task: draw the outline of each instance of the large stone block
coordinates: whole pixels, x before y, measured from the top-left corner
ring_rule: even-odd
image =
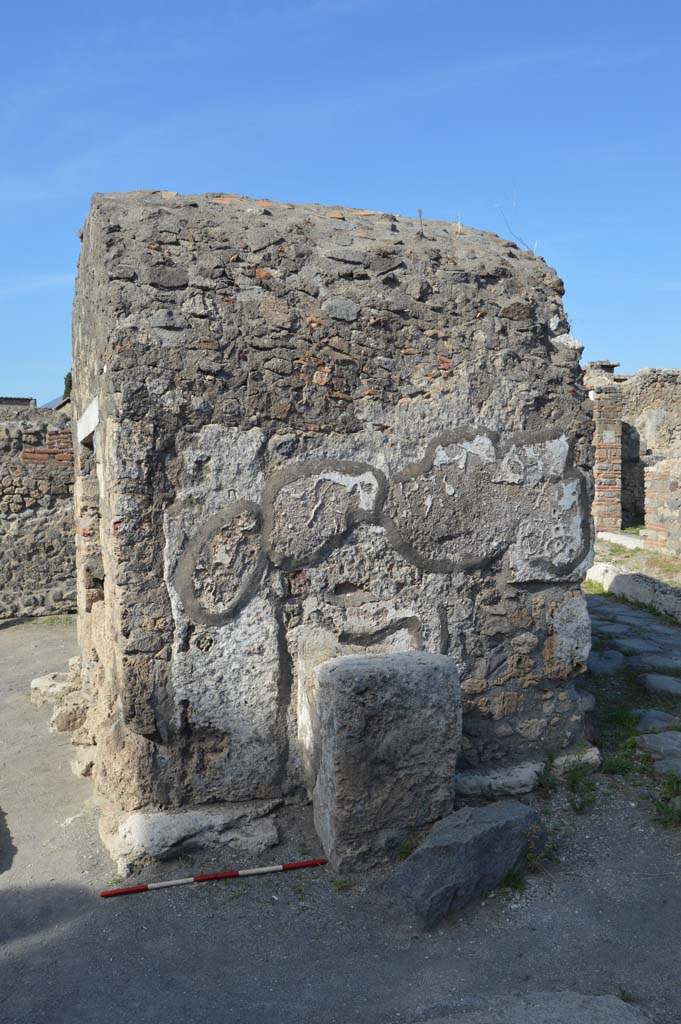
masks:
[[[316,776],[312,793],[315,825],[332,867],[340,873],[386,860],[402,840],[452,811],[454,794],[454,776],[461,735],[461,703],[457,669],[452,658],[420,652],[337,658],[321,664],[316,671],[316,686],[307,692],[307,711],[302,713],[303,733],[309,774]]]

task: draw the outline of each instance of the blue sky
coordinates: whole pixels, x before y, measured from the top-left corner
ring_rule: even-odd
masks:
[[[618,359],[627,373],[644,366],[680,366],[679,311],[681,288],[680,84],[681,10],[676,2],[566,2],[422,0],[291,0],[187,4],[120,0],[114,5],[62,2],[6,5],[0,41],[0,300],[1,394],[30,394],[43,403],[58,394],[70,362],[70,311],[78,249],[77,235],[93,192],[159,187],[184,192],[231,191],[283,200],[341,204],[450,219],[509,236],[512,230],[556,268],[567,285],[565,300],[574,333],[586,343],[585,357]]]

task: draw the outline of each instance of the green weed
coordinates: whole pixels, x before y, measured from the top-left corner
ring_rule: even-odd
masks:
[[[667,777],[665,781],[659,796],[654,803],[656,820],[666,827],[681,827],[681,780],[675,777]]]
[[[626,1003],[631,1004],[636,1002],[634,995],[628,990],[620,986],[617,990],[616,994],[621,1001]]]
[[[403,840],[401,844],[397,848],[396,852],[398,859],[405,860],[413,853],[418,846],[420,841],[420,837],[413,834]]]
[[[511,891],[520,894],[525,892],[526,888],[526,883],[522,874],[516,868],[509,871],[500,885],[499,888]]]
[[[603,584],[594,580],[585,579],[582,584],[582,590],[588,594],[601,595],[605,596],[606,594]]]
[[[575,813],[582,814],[593,807],[596,801],[597,789],[589,766],[581,763],[574,763],[568,767],[565,777],[569,803]]]

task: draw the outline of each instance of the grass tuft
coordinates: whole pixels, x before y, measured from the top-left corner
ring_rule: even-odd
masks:
[[[521,894],[525,892],[526,888],[526,882],[521,872],[516,869],[513,869],[509,871],[500,885],[500,889],[504,889]]]
[[[635,996],[631,992],[625,988],[620,986],[617,990],[616,995],[621,1001],[626,1003],[631,1004],[636,1002]]]
[[[681,827],[681,780],[675,777],[667,777],[665,781],[659,796],[655,801],[655,816],[659,823],[666,827]]]
[[[601,595],[605,596],[606,594],[603,584],[594,580],[585,579],[582,584],[582,590],[588,594]]]
[[[398,859],[405,860],[416,850],[420,842],[420,837],[416,835],[410,835],[398,846],[396,851]]]
[[[568,767],[565,777],[569,803],[575,813],[582,814],[591,809],[596,802],[597,790],[596,784],[592,776],[592,770],[588,765],[581,763],[574,763]]]

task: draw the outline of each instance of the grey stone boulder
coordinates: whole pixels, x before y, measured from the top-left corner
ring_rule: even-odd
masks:
[[[528,859],[541,858],[546,844],[546,835],[538,814],[534,809],[516,801],[502,801],[484,806],[465,808],[452,814],[437,824],[428,837],[384,882],[382,890],[394,909],[417,926],[426,929],[435,927],[442,919],[480,896],[493,890],[512,870],[524,867]]]
[[[461,740],[461,698],[455,661],[443,655],[416,652],[336,658],[322,663],[315,671],[315,682],[308,695],[310,730],[309,763],[318,765],[312,796],[315,827],[333,870],[342,873],[386,861],[404,839],[449,813],[453,807],[455,767]]]
[[[653,767],[655,773],[662,776],[671,776],[681,780],[681,757],[676,758],[665,758],[656,761]]]
[[[632,713],[638,716],[638,722],[635,730],[640,733],[651,733],[662,732],[681,729],[681,719],[673,715],[663,711],[655,709],[638,709]]]
[[[624,1002],[614,995],[585,995],[573,992],[538,993],[515,994],[487,1000],[473,1000],[474,1005],[453,1009],[440,1015],[427,1017],[427,1024],[646,1024],[650,1020],[638,1008]]]
[[[654,673],[649,673],[641,675],[640,680],[647,690],[654,695],[659,695],[681,697],[681,680],[670,676]]]
[[[681,732],[661,732],[663,733],[646,734],[639,736],[637,743],[638,749],[645,753],[649,754],[653,759],[659,760],[678,757],[681,758]]]

